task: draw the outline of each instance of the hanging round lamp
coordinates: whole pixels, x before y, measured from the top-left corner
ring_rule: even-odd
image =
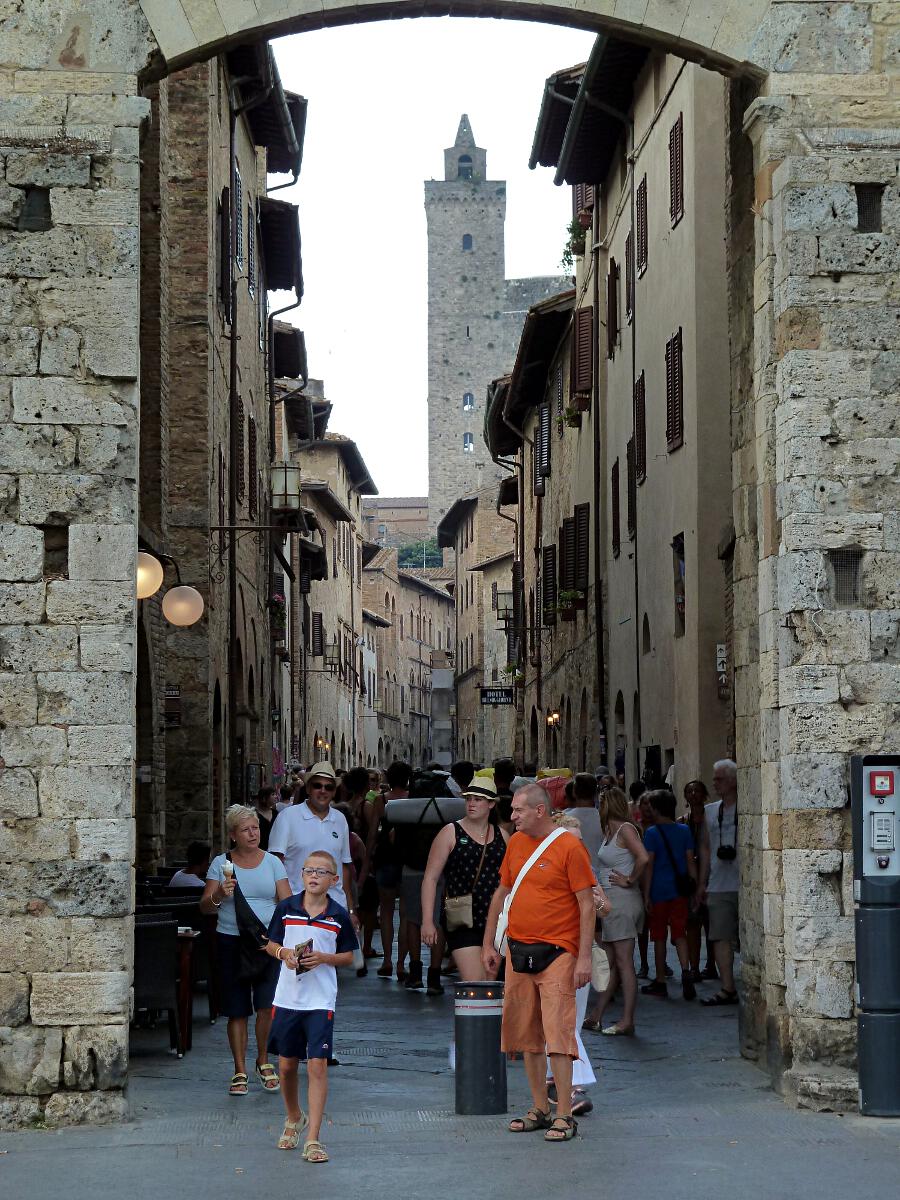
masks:
[[[204,608],[203,598],[197,589],[186,585],[179,585],[166,592],[162,602],[162,609],[164,617],[173,625],[182,627],[194,625],[203,614]]]
[[[151,553],[144,551],[139,551],[137,558],[136,585],[136,594],[138,599],[147,599],[154,595],[159,589],[163,582],[164,576],[164,569],[162,563]]]

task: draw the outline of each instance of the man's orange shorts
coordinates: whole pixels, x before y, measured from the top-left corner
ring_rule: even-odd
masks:
[[[577,1060],[579,1054],[575,1038],[576,1000],[574,981],[575,956],[567,952],[560,955],[542,972],[536,974],[518,973],[514,971],[507,951],[501,1042],[501,1049],[506,1052],[563,1054]]]

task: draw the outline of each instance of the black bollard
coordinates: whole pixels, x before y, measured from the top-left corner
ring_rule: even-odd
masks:
[[[507,1109],[506,1060],[500,1048],[500,1041],[504,990],[502,981],[459,982],[455,989],[456,1095],[456,1113],[460,1115],[503,1114]]]

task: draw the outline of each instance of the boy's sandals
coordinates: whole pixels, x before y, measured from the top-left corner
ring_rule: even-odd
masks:
[[[510,1132],[518,1133],[523,1132],[531,1132],[541,1129],[549,1129],[551,1122],[550,1114],[535,1107],[531,1107],[524,1116],[515,1118],[509,1122],[508,1128]]]
[[[285,1121],[283,1132],[277,1143],[277,1148],[283,1150],[291,1150],[296,1149],[299,1144],[300,1136],[308,1121],[307,1115],[301,1109],[301,1117],[299,1121],[295,1122],[288,1120]]]
[[[304,1144],[302,1155],[303,1160],[310,1163],[322,1163],[330,1161],[324,1145],[319,1140],[310,1140]]]
[[[578,1129],[577,1121],[571,1116],[556,1116],[549,1125],[544,1135],[544,1140],[551,1142],[560,1142],[573,1139]]]
[[[231,1079],[229,1089],[229,1094],[233,1096],[243,1096],[248,1094],[248,1077],[246,1073],[242,1072],[236,1072]]]
[[[257,1063],[255,1067],[255,1073],[265,1090],[269,1092],[279,1091],[279,1079],[272,1064],[265,1062],[263,1063]]]

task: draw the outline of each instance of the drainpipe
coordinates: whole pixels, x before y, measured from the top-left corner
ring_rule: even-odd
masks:
[[[521,439],[523,449],[520,453],[517,466],[519,487],[519,513],[518,532],[520,551],[520,560],[523,566],[523,613],[525,612],[524,597],[525,512],[524,505],[525,471],[524,463],[525,459],[524,446],[531,446],[534,453],[534,442],[528,438],[523,429],[516,426],[508,417],[504,410],[501,416],[505,425]],[[535,645],[537,652],[537,662],[535,682],[536,686],[536,706],[539,712],[542,706],[542,679],[539,614],[535,612],[536,630]],[[522,753],[520,761],[524,762],[526,750],[526,738],[524,726],[525,708],[525,697],[523,688],[521,715],[516,704],[517,714],[522,718],[519,723],[522,739]],[[541,496],[536,498],[536,524],[540,530],[541,510]],[[540,563],[537,569],[541,570]]]

